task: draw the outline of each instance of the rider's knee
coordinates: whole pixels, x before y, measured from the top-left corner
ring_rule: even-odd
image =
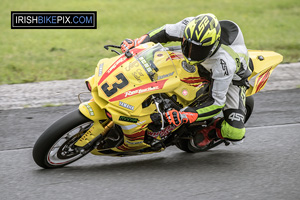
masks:
[[[243,139],[245,135],[245,130],[244,126],[242,129],[241,127],[239,128],[231,126],[231,125],[224,120],[222,124],[221,131],[222,136],[226,139],[228,139],[234,141],[239,141]]]
[[[228,109],[224,111],[224,120],[222,124],[221,131],[222,136],[226,139],[233,141],[239,141],[243,139],[245,135],[245,128],[244,123],[245,115],[243,111],[239,109]]]

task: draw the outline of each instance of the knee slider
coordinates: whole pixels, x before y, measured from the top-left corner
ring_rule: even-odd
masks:
[[[237,128],[232,126],[224,120],[221,127],[221,133],[223,137],[229,140],[234,141],[238,141],[243,139],[245,135],[245,128]]]

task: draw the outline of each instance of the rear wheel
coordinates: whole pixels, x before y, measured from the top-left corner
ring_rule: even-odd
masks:
[[[179,139],[177,143],[176,142],[176,147],[183,151],[187,152],[188,153],[195,153],[189,149],[189,141],[192,139]]]
[[[192,153],[203,152],[213,148],[223,143],[225,141],[220,139],[213,141],[208,145],[202,148],[195,145],[193,138],[190,139],[180,139],[176,144],[177,147],[182,150],[188,153]]]
[[[35,144],[33,150],[33,158],[37,165],[43,168],[55,168],[62,167],[71,163],[81,158],[89,152],[89,150],[85,151],[81,151],[78,147],[74,145],[83,134],[92,126],[93,123],[94,122],[82,115],[78,109],[68,114],[63,117],[50,126],[39,138]]]
[[[251,115],[254,108],[254,100],[253,96],[248,96],[246,99],[246,112],[245,123],[247,122]]]

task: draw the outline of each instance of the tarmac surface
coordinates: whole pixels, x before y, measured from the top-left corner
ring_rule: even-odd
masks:
[[[300,139],[299,135],[300,125],[300,89],[290,89],[292,90],[270,91],[255,94],[255,109],[246,125],[246,137],[244,143],[240,145],[219,146],[207,152],[192,154],[185,153],[173,146],[160,153],[139,156],[118,158],[114,157],[89,155],[61,169],[45,170],[36,165],[32,158],[32,148],[36,140],[47,127],[63,115],[77,108],[77,105],[67,106],[0,110],[0,131],[1,135],[0,146],[0,189],[1,199],[10,200],[20,199],[25,200],[42,200],[65,199],[80,200],[84,199],[115,200],[125,199],[138,200],[142,199],[149,200],[157,199],[172,200],[193,200],[197,199],[214,200],[220,199],[225,200],[299,200],[300,192],[300,170],[299,152]]]
[[[214,200],[218,199],[229,200],[235,199],[250,200],[256,199],[271,200],[299,200],[300,192],[300,163],[299,138],[300,122],[300,63],[279,65],[274,71],[262,92],[255,94],[255,106],[254,111],[246,125],[246,134],[245,142],[241,145],[219,146],[207,152],[192,154],[185,153],[173,146],[160,153],[140,156],[118,158],[112,157],[88,155],[66,167],[54,170],[45,170],[36,165],[32,158],[32,148],[36,140],[47,127],[63,115],[77,108],[78,102],[76,94],[87,91],[84,80],[77,80],[57,81],[0,86],[0,189],[1,199],[9,200],[18,199],[27,200],[79,199],[112,199],[132,199],[136,200],[145,199],[190,200],[199,199]],[[90,97],[88,93],[83,95],[83,99]],[[50,107],[55,105],[63,105],[56,107]]]

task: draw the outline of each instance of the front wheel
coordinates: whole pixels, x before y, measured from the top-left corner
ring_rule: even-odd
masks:
[[[76,110],[68,114],[63,117],[50,126],[39,138],[36,142],[33,149],[33,158],[37,165],[43,168],[55,168],[62,167],[71,163],[81,158],[89,152],[89,151],[80,152],[80,149],[74,145],[83,134],[93,125],[93,121],[92,121],[81,114],[79,110]]]

